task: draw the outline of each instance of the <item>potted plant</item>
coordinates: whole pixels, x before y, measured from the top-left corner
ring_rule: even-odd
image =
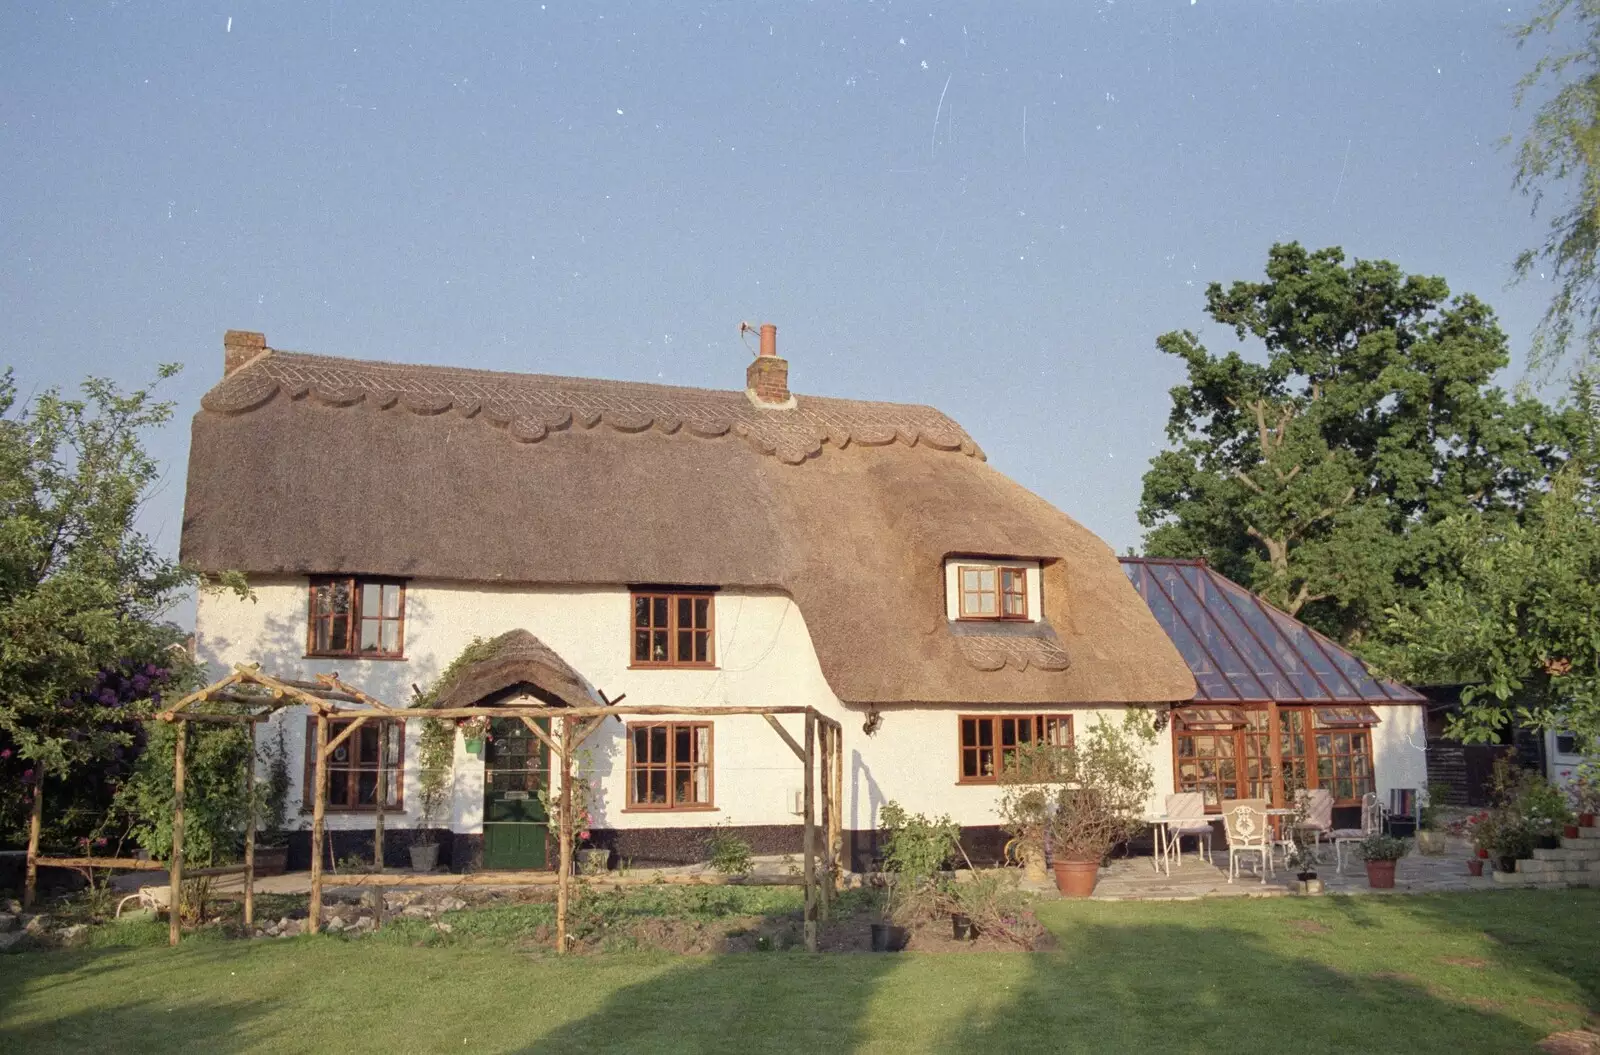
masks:
[[[1292,833],[1287,859],[1289,866],[1295,870],[1297,893],[1304,895],[1318,895],[1324,892],[1324,884],[1318,875],[1315,843],[1299,829],[1291,829]]]
[[[1408,848],[1405,840],[1381,833],[1377,833],[1367,837],[1360,845],[1360,851],[1366,862],[1369,886],[1374,889],[1392,889],[1395,884],[1395,873],[1398,860],[1406,854]]]
[[[419,737],[418,803],[419,809],[417,836],[409,848],[413,872],[431,872],[437,867],[439,847],[434,834],[434,822],[446,805],[452,791],[455,737],[455,724],[439,719],[425,719]]]
[[[290,781],[283,723],[279,721],[274,732],[258,747],[257,756],[266,767],[265,778],[257,783],[257,833],[253,866],[254,874],[259,877],[283,875],[287,870],[288,846],[287,822]]]
[[[1054,750],[1054,745],[1040,743],[1020,746],[997,778],[1002,793],[997,809],[1002,827],[1011,837],[1006,856],[1014,857],[1022,867],[1025,879],[1031,883],[1044,883],[1048,877],[1046,862],[1046,835],[1053,797],[1051,780],[1054,774],[1054,762],[1049,753]]]
[[[482,715],[459,720],[457,724],[462,731],[465,749],[468,753],[481,756],[484,744],[489,734],[489,717]]]
[[[895,801],[886,802],[879,811],[880,845],[883,866],[879,921],[871,926],[874,951],[898,951],[908,944],[910,923],[932,919],[948,910],[950,901],[945,889],[944,870],[954,856],[961,852],[959,844],[960,828],[949,816],[929,817],[908,812]]]
[[[1566,792],[1538,774],[1521,774],[1512,802],[1513,806],[1534,838],[1534,848],[1554,849],[1559,847],[1562,829],[1572,819]]]
[[[1535,845],[1535,834],[1522,819],[1513,815],[1507,815],[1498,819],[1495,825],[1493,842],[1490,849],[1499,871],[1514,872],[1517,859],[1530,858]]]
[[[1578,827],[1596,827],[1596,814],[1600,812],[1600,780],[1587,773],[1581,773],[1569,787],[1568,793],[1571,799],[1572,809],[1576,816]]]
[[[1052,851],[1057,890],[1067,897],[1086,897],[1092,894],[1102,862],[1116,844],[1132,837],[1144,827],[1144,812],[1153,787],[1153,771],[1143,747],[1154,740],[1154,729],[1142,711],[1130,710],[1119,728],[1103,718],[1070,745],[1047,747],[1038,756],[1036,777],[1047,777],[1051,792],[1045,830]]]
[[[1446,789],[1443,785],[1434,784],[1428,787],[1424,803],[1421,807],[1418,830],[1416,834],[1417,847],[1420,853],[1431,856],[1441,855],[1446,851],[1448,843],[1448,833],[1444,830],[1442,814]]]

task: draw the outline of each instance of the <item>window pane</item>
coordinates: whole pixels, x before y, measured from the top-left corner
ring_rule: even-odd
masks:
[[[978,722],[978,729],[979,745],[987,747],[992,745],[994,732],[992,719],[980,719]]]
[[[710,740],[711,734],[711,726],[700,726],[696,728],[694,762],[708,764],[711,758]]]
[[[650,739],[650,761],[656,763],[665,763],[668,759],[668,730],[665,724],[649,727]]]
[[[349,632],[349,620],[347,615],[341,614],[335,614],[328,622],[328,633],[326,641],[325,650],[330,651],[348,651],[350,647]]]
[[[638,596],[634,597],[634,627],[649,627],[650,603],[649,597]]]
[[[962,573],[962,590],[965,592],[976,592],[981,589],[980,580],[980,572],[976,569],[964,569]]]
[[[965,748],[962,752],[962,775],[967,778],[973,778],[979,775],[977,751]]]
[[[652,769],[649,773],[649,792],[648,803],[660,805],[667,803],[667,773],[665,769]]]
[[[709,627],[710,598],[696,598],[694,604],[694,626],[698,629],[705,629]]]
[[[634,757],[636,763],[642,764],[650,761],[649,750],[649,727],[634,727],[632,732]]]
[[[646,630],[639,630],[635,632],[634,657],[635,662],[647,662],[650,657],[650,632]]]
[[[358,774],[357,793],[357,805],[375,805],[376,801],[377,773],[373,771],[363,771]]]
[[[360,765],[376,767],[378,759],[379,730],[373,722],[369,721],[358,729],[350,738],[357,743],[356,754],[356,760]]]
[[[709,804],[711,800],[710,793],[710,772],[709,765],[695,767],[694,794],[694,804]]]
[[[694,631],[688,630],[680,630],[677,634],[677,652],[676,661],[680,663],[692,662],[693,647],[692,640]]]
[[[701,663],[709,662],[709,631],[697,631],[694,635],[694,662]]]
[[[398,654],[400,650],[400,623],[396,621],[384,620],[381,626],[380,648],[384,653]]]
[[[382,613],[382,599],[383,587],[378,584],[361,584],[360,591],[361,611],[367,618],[380,617]]]
[[[380,632],[382,624],[380,620],[365,619],[361,621],[361,648],[362,652],[378,651],[381,645]]]
[[[652,617],[654,626],[665,628],[668,624],[668,613],[669,609],[668,598],[663,596],[653,598],[653,608]]]
[[[400,601],[403,588],[397,585],[385,585],[383,589],[383,598],[382,613],[385,618],[392,619],[398,619],[401,615],[401,608]]]
[[[328,801],[335,805],[348,805],[350,790],[349,773],[345,770],[334,769],[329,771],[329,784]]]
[[[693,787],[693,770],[689,767],[674,768],[674,785],[673,790],[675,805],[689,805],[695,802]]]
[[[962,719],[960,723],[961,746],[968,747],[977,746],[977,722],[973,719]]]
[[[635,771],[632,784],[632,799],[635,804],[648,803],[649,799],[649,770],[640,769]]]
[[[983,615],[992,615],[996,614],[997,610],[995,598],[992,593],[979,594],[976,614]]]
[[[671,760],[675,764],[687,764],[692,761],[691,742],[692,729],[688,726],[673,726],[674,753]]]
[[[692,599],[687,596],[680,596],[677,601],[677,619],[679,627],[692,627]]]
[[[651,662],[668,662],[668,632],[664,630],[657,630],[652,632],[652,639]]]

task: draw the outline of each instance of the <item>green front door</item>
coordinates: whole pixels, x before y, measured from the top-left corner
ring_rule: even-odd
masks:
[[[485,782],[483,868],[488,869],[544,869],[547,865],[548,816],[538,796],[549,785],[549,751],[519,718],[492,719],[484,749]],[[549,719],[537,719],[538,726],[548,731]]]

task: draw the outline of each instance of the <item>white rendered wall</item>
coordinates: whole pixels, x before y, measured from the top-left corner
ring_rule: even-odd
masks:
[[[630,595],[627,588],[509,588],[412,581],[406,591],[405,660],[305,658],[308,590],[306,578],[253,580],[254,602],[216,594],[201,596],[197,616],[197,655],[221,678],[236,663],[260,662],[269,673],[302,678],[335,670],[347,681],[391,705],[408,705],[414,684],[427,688],[474,637],[492,637],[516,627],[529,630],[613,700],[626,693],[628,704],[692,707],[708,705],[812,705],[835,717],[845,717],[822,676],[803,620],[790,598],[776,592],[724,591],[716,594],[716,670],[630,669]],[[759,716],[714,718],[715,811],[625,812],[625,758],[622,724],[610,721],[586,743],[596,764],[602,795],[595,822],[599,827],[664,827],[714,825],[729,818],[741,825],[790,824],[799,821],[789,810],[789,792],[802,786],[800,763]],[[457,831],[481,831],[482,763],[457,740],[456,780],[450,826]],[[292,816],[302,801],[305,711],[292,707],[281,714],[290,763]],[[418,723],[409,723],[405,753],[406,787],[404,815],[390,814],[392,827],[418,823],[414,808]],[[334,828],[370,828],[371,813],[329,813],[327,823]],[[802,733],[798,716],[783,721],[798,740]]]
[[[810,705],[842,722],[844,734],[844,826],[856,830],[876,828],[879,808],[892,798],[916,813],[947,814],[964,825],[995,825],[996,787],[959,784],[959,714],[1070,713],[1079,736],[1099,717],[1119,723],[1124,709],[1115,705],[1046,708],[980,704],[927,708],[887,706],[874,736],[863,734],[864,709],[843,707],[825,683],[803,617],[790,598],[776,592],[724,590],[716,595],[716,670],[629,669],[630,594],[626,588],[488,587],[414,581],[407,588],[405,660],[313,659],[304,657],[308,590],[304,577],[254,582],[255,602],[214,594],[201,596],[197,618],[197,652],[219,678],[236,663],[260,662],[271,673],[304,678],[331,670],[388,704],[408,704],[413,683],[427,688],[472,639],[527,628],[612,699],[627,693],[627,703],[686,707],[713,705]],[[609,722],[586,743],[602,790],[595,826],[622,828],[795,824],[790,801],[802,784],[799,762],[759,716],[714,718],[714,811],[626,811],[625,748],[621,723]],[[1426,787],[1422,707],[1410,705],[1380,706],[1373,741],[1378,790],[1386,804],[1390,787]],[[449,817],[435,821],[462,832],[481,831],[482,763],[457,741],[455,789]],[[292,817],[310,824],[302,804],[304,710],[291,707],[263,735],[282,723],[290,762]],[[1171,728],[1162,732],[1148,753],[1156,774],[1150,809],[1158,813],[1173,786]],[[414,825],[418,724],[407,729],[405,813],[387,821],[391,827]],[[371,813],[329,813],[330,828],[370,828]],[[783,720],[798,741],[802,725],[797,716]]]

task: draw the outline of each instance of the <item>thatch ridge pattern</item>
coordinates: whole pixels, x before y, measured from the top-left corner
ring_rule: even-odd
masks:
[[[556,431],[605,425],[623,434],[656,430],[669,436],[682,431],[701,438],[735,435],[759,452],[796,465],[820,455],[825,444],[838,448],[898,443],[983,458],[983,452],[957,423],[933,407],[798,396],[796,408],[783,410],[756,407],[743,392],[373,362],[273,351],[226,378],[201,400],[205,410],[228,415],[247,413],[265,406],[280,394],[334,408],[353,407],[364,402],[380,410],[403,409],[425,417],[453,411],[466,419],[480,419],[524,443],[537,443]]]

